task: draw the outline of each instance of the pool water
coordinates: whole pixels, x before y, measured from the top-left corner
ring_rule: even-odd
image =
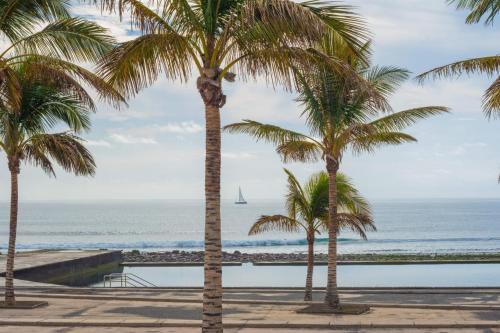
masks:
[[[338,285],[342,287],[500,287],[500,264],[413,264],[411,265],[346,265],[338,266]],[[228,287],[304,287],[306,272],[306,266],[255,266],[251,264],[244,264],[240,266],[223,266],[223,286]],[[203,287],[203,267],[123,267],[123,273],[132,273],[158,286],[165,287]],[[322,287],[326,286],[327,266],[315,266],[313,282],[315,287]],[[102,281],[93,286],[103,286]]]

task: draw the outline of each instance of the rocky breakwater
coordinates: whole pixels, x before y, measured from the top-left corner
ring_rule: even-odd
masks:
[[[196,263],[203,262],[204,258],[204,251],[186,251],[172,250],[174,251],[156,252],[146,252],[136,251],[124,252],[123,255],[124,261],[129,262],[169,262]],[[227,262],[299,262],[307,260],[307,253],[243,253],[239,251],[230,252],[222,251],[222,261]],[[327,261],[327,254],[316,254],[316,261]]]

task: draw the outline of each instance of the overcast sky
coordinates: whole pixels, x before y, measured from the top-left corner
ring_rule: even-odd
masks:
[[[103,105],[93,119],[93,130],[85,136],[98,164],[97,175],[93,178],[79,178],[59,172],[56,179],[45,176],[41,171],[28,167],[23,168],[21,176],[21,198],[28,200],[132,199],[203,198],[204,152],[204,130],[203,107],[193,80],[185,85],[161,79],[130,102],[129,109],[117,111]],[[370,199],[395,198],[467,198],[500,197],[500,186],[496,183],[500,168],[500,121],[486,121],[481,111],[481,95],[492,79],[476,76],[469,78],[431,82],[422,87],[411,80],[404,84],[391,100],[394,110],[429,105],[443,105],[453,108],[453,114],[424,121],[407,131],[419,139],[418,143],[381,149],[375,154],[356,157],[346,156],[341,170],[349,175],[362,192]],[[374,37],[374,64],[403,66],[416,74],[434,67],[469,57],[498,54],[500,27],[464,24],[465,13],[445,5],[445,0],[353,0],[346,3],[358,6],[358,11],[366,17]],[[247,199],[281,198],[285,189],[283,165],[270,144],[258,143],[246,136],[223,134],[222,198],[235,199],[240,184]],[[300,108],[294,101],[294,95],[272,90],[262,82],[237,82],[224,87],[228,101],[222,112],[222,123],[226,124],[243,119],[252,119],[306,131],[300,116]],[[113,16],[102,17],[93,6],[79,5],[74,7],[74,13],[101,23],[122,40],[137,35],[126,22],[121,23]],[[302,179],[323,168],[321,164],[288,164],[289,168]],[[0,169],[1,201],[8,199],[8,180],[5,162]]]

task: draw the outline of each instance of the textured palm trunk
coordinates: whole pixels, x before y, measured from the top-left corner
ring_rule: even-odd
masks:
[[[205,105],[206,131],[205,183],[205,241],[203,310],[202,333],[219,333],[223,332],[222,321],[222,267],[220,195],[221,151],[221,133],[220,108],[224,105],[225,99],[218,78],[218,69],[207,68],[203,74],[198,79],[197,86]]]
[[[313,232],[309,231],[307,237],[308,246],[307,269],[306,283],[305,290],[304,301],[312,301],[313,274],[314,266],[314,229]]]
[[[11,175],[11,190],[10,213],[9,239],[7,256],[5,282],[5,301],[6,305],[15,305],[15,297],[13,275],[14,268],[15,250],[17,227],[18,203],[18,185],[19,163],[18,161],[9,161],[9,168]]]
[[[327,169],[329,177],[329,230],[328,253],[328,271],[326,293],[324,302],[330,307],[335,308],[339,306],[339,298],[337,286],[337,232],[338,228],[337,213],[337,191],[336,178],[338,170],[338,162],[328,158],[327,161]]]

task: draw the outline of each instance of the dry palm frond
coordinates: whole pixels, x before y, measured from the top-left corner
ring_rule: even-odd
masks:
[[[488,56],[486,57],[469,59],[460,61],[450,64],[432,69],[417,76],[416,79],[421,83],[429,77],[433,79],[443,78],[447,78],[464,74],[483,73],[489,76],[498,75],[500,72],[500,55]]]

